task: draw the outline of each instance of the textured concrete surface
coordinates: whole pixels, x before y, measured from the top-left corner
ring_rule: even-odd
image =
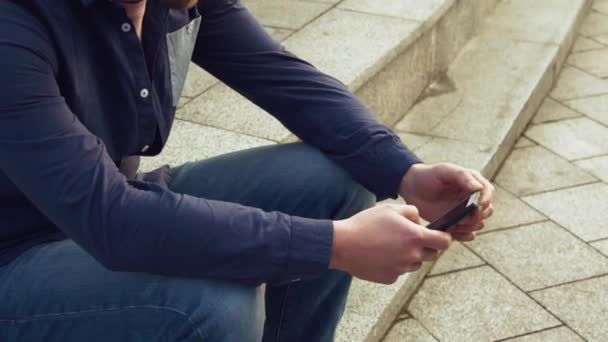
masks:
[[[577,239],[554,223],[548,221],[518,228],[482,235],[473,242],[468,244],[472,249],[523,290],[530,291],[608,273],[608,260],[594,249],[585,243]]]
[[[608,276],[596,278],[552,288],[531,293],[532,296],[556,315],[565,323],[581,335],[588,341],[593,342],[602,342],[608,340],[608,326],[606,322],[608,311]]]
[[[223,154],[249,148],[272,144],[274,142],[258,138],[245,136],[219,129],[199,125],[188,122],[177,120],[174,124],[169,140],[162,153],[158,156],[150,158],[142,158],[141,170],[146,171],[165,165],[177,166],[190,161],[194,161],[204,159]]]
[[[569,59],[569,63],[577,67],[585,70],[595,76],[602,78],[608,77],[608,63],[602,62],[608,59],[608,47],[600,49],[577,53],[572,55]]]
[[[514,338],[506,340],[505,342],[546,342],[550,341],[561,342],[583,342],[585,341],[570,329],[562,326],[562,327],[555,328],[532,334]]]
[[[496,229],[512,227],[533,223],[545,220],[547,218],[521,200],[499,186],[496,186],[496,196],[494,204],[495,212],[493,216],[486,222],[486,226],[481,233],[489,232]]]
[[[536,145],[536,143],[530,140],[525,137],[520,137],[516,142],[514,146],[514,148],[522,148],[534,146]]]
[[[274,1],[262,0],[241,0],[245,5],[256,17],[263,24],[272,27],[291,29],[299,29],[317,17],[330,8],[331,4],[291,0]]]
[[[441,256],[441,257],[433,266],[428,275],[436,275],[472,267],[483,265],[484,261],[467,249],[463,244],[456,242],[451,245]]]
[[[608,128],[587,118],[575,118],[577,119],[565,120],[532,126],[525,134],[529,138],[545,146],[555,153],[566,159],[571,160],[586,158],[608,154]]]
[[[598,180],[586,171],[577,168],[566,160],[558,156],[541,146],[532,147],[514,150],[505,162],[501,171],[495,179],[498,184],[516,195],[523,195],[530,194],[577,185],[584,184]]]
[[[575,118],[583,115],[569,108],[550,98],[546,98],[541,106],[539,110],[532,120],[532,123],[535,124],[556,121],[569,118]]]
[[[407,319],[396,323],[395,325],[387,335],[384,340],[384,342],[437,342],[437,340],[417,321],[413,319]]]
[[[575,164],[579,167],[586,170],[590,173],[604,182],[608,182],[608,156],[602,156],[594,158],[577,161]]]
[[[525,137],[519,138],[517,146],[503,165],[496,178],[498,185],[494,216],[475,241],[466,244],[483,266],[461,269],[457,267],[445,273],[429,273],[407,308],[407,312],[439,341],[608,341],[608,328],[604,322],[608,311],[608,200],[608,153],[605,149],[607,123],[601,119],[606,116],[604,96],[588,96],[595,90],[590,85],[602,86],[605,80],[587,70],[595,66],[589,64],[562,74],[552,96],[545,99]],[[445,253],[436,265],[458,264],[464,251],[458,247]],[[567,90],[575,90],[576,100],[568,100]],[[592,14],[593,25],[585,22],[586,28],[600,25]],[[431,141],[426,138],[421,141],[423,147]]]
[[[487,266],[474,269],[428,278],[413,298],[408,309],[410,313],[441,341],[492,341],[559,325],[559,321],[514,286],[506,279]],[[462,324],[465,319],[467,324]]]
[[[601,183],[592,184],[544,193],[532,196],[523,197],[526,202],[559,224],[566,228],[585,241],[590,241],[599,239],[608,238],[608,184]]]
[[[569,101],[565,103],[572,108],[605,125],[608,125],[608,110],[605,109],[608,108],[608,94],[602,95]]]
[[[572,67],[566,67],[562,72],[560,78],[557,83],[551,94],[552,97],[559,100],[563,100],[587,97],[591,96],[604,94],[608,93],[608,81],[597,78],[585,72]]]
[[[370,0],[345,0],[338,6],[341,8],[357,11],[387,16],[391,16],[420,21],[425,21],[432,16],[441,14],[441,8],[449,7],[454,0],[430,0],[422,2],[415,0],[386,0],[382,1]]]

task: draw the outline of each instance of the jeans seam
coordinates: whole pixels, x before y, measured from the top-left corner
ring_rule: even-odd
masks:
[[[283,297],[283,300],[281,304],[281,308],[279,317],[277,325],[277,331],[275,337],[275,342],[277,342],[280,340],[280,336],[282,329],[285,316],[285,310],[286,312],[288,294],[291,286],[291,283],[286,285],[285,294]]]
[[[69,318],[84,314],[99,313],[103,313],[115,311],[125,311],[143,309],[149,309],[154,310],[167,311],[184,317],[194,332],[195,331],[201,340],[203,340],[203,335],[199,328],[194,323],[190,315],[180,310],[171,307],[148,305],[144,305],[140,306],[111,307],[102,309],[94,309],[56,313],[36,315],[20,319],[4,319],[0,318],[0,324],[16,325],[38,321],[46,319],[61,318]]]

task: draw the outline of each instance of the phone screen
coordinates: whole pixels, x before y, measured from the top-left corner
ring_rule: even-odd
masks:
[[[457,223],[471,213],[477,209],[479,204],[480,193],[476,192],[471,195],[458,203],[455,207],[439,218],[428,225],[427,228],[435,230],[445,231],[446,230]]]

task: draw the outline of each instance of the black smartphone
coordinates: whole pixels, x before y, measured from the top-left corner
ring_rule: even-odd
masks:
[[[480,196],[480,192],[476,192],[471,195],[460,202],[453,208],[436,220],[427,225],[427,228],[435,230],[444,231],[456,224],[468,215],[472,213],[479,208],[479,204]]]

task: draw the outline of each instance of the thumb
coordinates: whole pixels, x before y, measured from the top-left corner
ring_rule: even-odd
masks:
[[[468,192],[474,192],[481,191],[483,188],[482,184],[476,179],[470,171],[464,168],[458,166],[447,164],[443,169],[441,173],[441,178],[443,182],[447,183],[451,183],[458,186],[461,189]]]

